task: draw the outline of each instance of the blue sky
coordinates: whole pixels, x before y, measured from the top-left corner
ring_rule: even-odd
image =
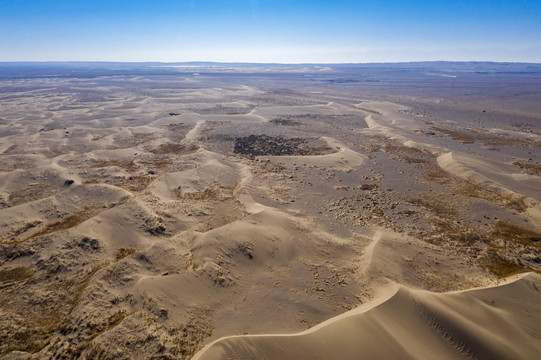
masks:
[[[58,60],[107,61],[222,61],[299,63],[304,62],[377,62],[382,61],[465,60],[512,61],[541,62],[541,0],[515,1],[463,1],[421,0],[417,1],[273,0],[191,0],[117,1],[89,0],[85,1],[43,0],[0,0],[0,61],[53,61]]]

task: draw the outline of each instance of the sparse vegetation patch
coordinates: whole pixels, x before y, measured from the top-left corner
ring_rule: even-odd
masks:
[[[541,246],[541,234],[535,231],[513,224],[502,221],[498,221],[495,225],[494,230],[494,235],[499,237],[507,241],[518,242],[527,245],[536,244]]]
[[[541,176],[541,165],[533,163],[517,162],[513,162],[512,164],[518,168],[522,170],[522,172],[523,172],[530,175],[534,175]]]
[[[134,248],[125,248],[123,247],[119,249],[118,250],[116,254],[116,260],[118,261],[136,252],[138,250]]]
[[[239,137],[235,139],[234,153],[254,156],[271,155],[277,156],[284,155],[318,155],[330,153],[333,150],[325,143],[319,142],[319,146],[310,146],[309,142],[314,145],[315,139],[273,137],[265,135],[252,135],[245,137]]]
[[[189,191],[187,192],[183,191],[181,187],[179,187],[173,190],[174,193],[179,200],[190,201],[215,200],[223,200],[232,198],[234,188],[230,187],[224,186],[217,182],[212,182],[208,187],[201,191]]]
[[[483,199],[488,201],[502,206],[508,208],[518,211],[522,212],[526,210],[527,206],[524,201],[524,199],[519,196],[513,196],[496,191],[481,187],[477,185],[469,183],[460,183],[455,187],[455,191],[464,195],[477,198]]]
[[[440,184],[446,184],[450,183],[451,179],[450,175],[447,173],[441,170],[431,170],[433,171],[428,171],[423,174],[425,179]]]
[[[198,146],[193,144],[189,145],[185,145],[177,143],[165,143],[167,144],[162,144],[157,148],[150,151],[154,154],[171,154],[180,155],[189,154],[197,151],[199,148]]]
[[[505,258],[500,255],[495,251],[491,251],[489,255],[482,261],[486,264],[487,269],[500,278],[504,278],[513,275],[529,271],[532,270],[526,267],[518,261]]]
[[[23,189],[19,190],[13,192],[9,195],[8,200],[10,206],[14,206],[33,201],[44,197],[48,195],[48,190],[50,187],[50,185],[43,183],[34,183],[29,185]]]
[[[0,270],[0,283],[3,283],[15,281],[22,281],[32,277],[32,273],[27,267],[23,266],[13,268],[9,269]]]

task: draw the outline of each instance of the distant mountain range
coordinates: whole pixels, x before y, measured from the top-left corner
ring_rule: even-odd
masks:
[[[480,75],[493,74],[541,74],[541,63],[457,62],[439,61],[427,62],[375,63],[311,64],[248,63],[194,62],[96,62],[74,61],[72,62],[0,62],[0,79],[42,77],[78,77],[164,75],[191,74],[203,75],[222,74],[262,74],[285,73],[320,74],[326,73],[343,74],[406,73],[410,74],[414,73],[445,76],[450,73],[452,78],[458,74],[476,74]]]

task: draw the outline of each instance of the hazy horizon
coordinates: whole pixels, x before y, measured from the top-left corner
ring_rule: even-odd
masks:
[[[541,61],[496,61],[474,60],[428,60],[406,61],[380,61],[358,62],[280,62],[219,61],[194,60],[188,61],[118,61],[98,60],[10,60],[8,61],[0,61],[0,64],[87,64],[139,64],[143,65],[162,64],[166,67],[173,67],[177,66],[182,67],[203,67],[206,65],[212,66],[221,65],[255,65],[270,66],[274,65],[285,66],[289,65],[294,66],[310,65],[314,66],[323,65],[392,65],[409,64],[413,65],[420,64],[436,64],[440,63],[459,64],[532,64],[536,65],[541,64]],[[192,65],[183,65],[185,64],[194,64]]]
[[[189,62],[194,61],[260,63],[364,63],[387,62],[451,61],[541,62],[541,26],[538,21],[541,10],[541,3],[534,1],[467,2],[423,1],[412,4],[407,1],[334,1],[236,0],[225,3],[214,0],[176,2],[169,0],[150,2],[138,1],[94,1],[89,4],[74,3],[67,1],[0,1],[0,61],[93,61],[116,62]]]

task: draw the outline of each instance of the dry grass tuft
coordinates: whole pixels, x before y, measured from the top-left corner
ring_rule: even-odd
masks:
[[[105,332],[108,331],[117,326],[127,317],[132,314],[127,312],[124,310],[119,310],[104,321],[100,323],[90,323],[88,327],[90,334],[86,341],[82,342],[75,346],[70,346],[65,350],[63,355],[75,359],[81,358],[83,354],[89,347],[94,339]],[[68,325],[60,331],[67,333],[71,332],[72,328]],[[102,358],[100,357],[94,357],[91,353],[84,357],[90,359],[97,358]]]
[[[27,267],[23,266],[19,266],[11,269],[0,270],[0,283],[7,283],[11,282],[22,281],[31,278],[33,275],[31,271]]]
[[[436,127],[432,127],[432,129],[439,132],[449,136],[450,138],[463,144],[473,144],[477,139],[478,141],[478,136],[462,132],[459,132],[451,130]]]
[[[432,127],[433,130],[444,134],[456,141],[465,144],[472,144],[477,141],[481,141],[487,146],[511,146],[537,150],[541,150],[541,142],[529,139],[512,137],[504,135],[496,136],[492,134],[480,133],[478,131],[470,129],[463,129],[463,131],[458,131],[436,127]]]
[[[70,215],[57,222],[50,224],[44,229],[37,233],[32,236],[34,237],[49,234],[54,232],[68,229],[74,227],[79,224],[85,221],[87,217],[77,214],[73,214],[75,215]]]
[[[516,242],[527,245],[536,244],[541,246],[541,234],[529,229],[524,228],[520,226],[502,221],[497,221],[494,227],[493,235],[498,237],[506,241]]]
[[[529,163],[519,162],[513,162],[512,164],[522,170],[522,172],[530,175],[534,175],[541,176],[541,165]]]
[[[65,334],[75,330],[69,318],[70,314],[80,301],[96,272],[109,264],[104,264],[93,267],[88,273],[80,274],[67,278],[59,277],[52,283],[44,279],[44,288],[53,298],[45,299],[39,297],[35,300],[28,299],[24,296],[14,301],[24,303],[30,301],[27,305],[33,305],[25,309],[24,322],[19,323],[20,327],[8,335],[4,331],[0,347],[0,357],[14,350],[36,353],[48,345],[55,333]],[[17,278],[27,278],[31,275],[27,269],[15,269],[17,271],[3,272],[3,275],[10,279]],[[57,358],[77,358],[70,356],[61,356]],[[23,309],[15,307],[16,311]]]
[[[407,153],[417,155],[429,155],[428,153],[422,150],[413,147],[409,147],[404,145],[399,145],[392,143],[388,143],[383,146],[383,150],[386,152],[396,154],[401,154]]]
[[[30,184],[25,188],[17,191],[10,194],[8,198],[9,204],[10,206],[14,206],[40,199],[47,195],[46,190],[50,188],[50,185],[42,183],[37,183],[35,184]]]
[[[116,254],[116,260],[118,261],[136,252],[138,250],[134,248],[119,248]]]
[[[496,191],[491,190],[469,183],[464,183],[457,186],[456,187],[455,191],[463,195],[483,199],[497,204],[501,206],[515,210],[521,212],[525,211],[527,208],[523,198],[513,196]]]
[[[435,171],[430,171],[426,172],[423,174],[426,180],[440,184],[446,184],[450,183],[451,179],[451,178],[449,174],[441,170],[433,170]]]
[[[478,242],[483,243],[489,242],[489,237],[472,229],[456,224],[453,219],[438,217],[433,217],[428,220],[435,227],[438,234],[446,236],[450,240],[454,241],[463,246],[471,246]]]
[[[377,190],[379,186],[376,184],[363,184],[359,186],[358,185],[358,189],[368,191]]]
[[[87,167],[96,168],[102,168],[115,166],[123,169],[127,171],[134,170],[137,166],[137,164],[132,160],[134,159],[126,160],[110,159],[108,160],[104,160],[94,161]]]
[[[453,208],[450,204],[440,199],[434,198],[413,198],[409,200],[410,204],[417,206],[422,207],[430,211],[434,214],[442,218],[448,219],[457,215],[457,210]]]
[[[72,306],[75,307],[80,300],[84,292],[87,288],[90,283],[90,282],[96,273],[103,268],[109,266],[109,263],[105,263],[98,265],[94,266],[90,272],[86,277],[83,282],[79,285],[75,292],[72,302]]]
[[[96,210],[101,207],[94,205],[95,206],[88,205],[83,208],[83,210],[75,214],[69,215],[57,222],[49,224],[45,228],[29,237],[32,238],[39,236],[45,235],[59,231],[66,230],[76,226],[89,219],[96,214]]]
[[[145,190],[154,179],[152,176],[144,174],[139,174],[130,176],[114,182],[111,182],[111,184],[122,188],[132,192],[139,192]]]
[[[196,145],[184,145],[176,143],[168,143],[162,144],[156,149],[150,150],[153,154],[172,154],[179,155],[190,154],[195,152],[199,150],[199,147]]]
[[[488,270],[500,278],[504,278],[513,275],[529,271],[532,269],[524,266],[518,262],[507,259],[501,256],[495,252],[492,252],[488,257],[484,259],[484,263]]]
[[[399,160],[409,164],[431,164],[431,161],[427,159],[420,158],[407,156],[398,156],[398,158]]]
[[[224,186],[216,182],[212,182],[206,189],[202,191],[190,192],[183,192],[181,188],[174,189],[173,192],[179,200],[190,201],[215,200],[224,200],[231,199],[233,195],[234,187],[230,187]]]

